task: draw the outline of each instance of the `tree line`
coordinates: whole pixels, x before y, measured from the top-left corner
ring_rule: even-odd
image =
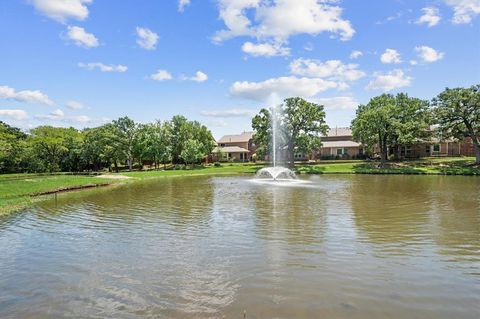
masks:
[[[364,146],[367,152],[372,155],[375,145],[379,150],[381,167],[385,164],[389,157],[398,158],[401,147],[411,145],[421,141],[430,142],[434,137],[440,140],[453,137],[463,141],[468,140],[472,141],[476,157],[476,164],[480,165],[480,85],[476,85],[466,88],[448,88],[430,101],[408,96],[405,92],[396,95],[384,94],[374,97],[365,105],[358,105],[356,112],[356,116],[351,123],[353,138]],[[318,150],[321,144],[321,137],[326,135],[328,128],[325,119],[324,106],[298,98],[286,98],[283,104],[275,108],[275,112],[268,108],[263,108],[252,120],[252,126],[255,132],[254,141],[257,146],[257,155],[263,156],[272,153],[272,122],[278,123],[277,134],[277,152],[286,152],[287,161],[293,166],[295,152],[309,154]]]
[[[123,117],[99,127],[82,129],[42,126],[32,129],[27,133],[0,121],[0,173],[27,172],[56,172],[60,171],[77,172],[90,170],[95,171],[106,169],[118,171],[122,167],[126,167],[131,171],[136,163],[141,164],[147,162],[157,168],[170,163],[179,164],[193,164],[199,162],[212,152],[215,145],[215,141],[210,130],[205,126],[196,121],[190,121],[182,116],[175,116],[170,120],[144,124],[140,124],[127,117]]]

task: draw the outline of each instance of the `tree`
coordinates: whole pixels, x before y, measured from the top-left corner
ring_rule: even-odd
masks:
[[[201,160],[205,155],[203,151],[204,146],[198,141],[193,139],[191,140],[186,141],[183,149],[181,153],[181,157],[185,162],[188,166],[188,164],[192,164],[192,165]]]
[[[41,169],[52,172],[60,170],[64,165],[63,169],[68,170],[73,169],[68,165],[72,163],[66,162],[69,151],[74,151],[73,148],[79,146],[71,140],[79,139],[79,132],[73,128],[61,128],[49,126],[40,126],[30,131],[31,135],[29,139],[33,149],[33,153],[31,155],[35,157],[39,160],[42,167]]]
[[[321,146],[321,136],[326,134],[328,127],[325,122],[325,117],[324,106],[310,102],[298,97],[286,99],[279,112],[275,112],[279,126],[278,132],[279,134],[278,139],[280,148],[286,147],[288,154],[288,159],[291,166],[294,164],[294,156],[296,151],[309,153]],[[272,113],[266,109],[262,109],[258,115],[253,118],[252,122],[252,126],[255,131],[255,140],[258,144],[264,153],[271,148],[270,143],[272,136]]]
[[[260,110],[259,114],[255,115],[252,120],[252,127],[255,132],[253,139],[254,143],[257,146],[256,151],[257,156],[264,158],[267,154],[271,153],[272,147],[271,143],[272,139],[272,113],[267,109],[264,108]]]
[[[385,94],[372,98],[367,105],[360,105],[357,109],[355,118],[352,122],[352,130],[354,139],[359,142],[368,147],[379,146],[381,162],[380,166],[383,168],[387,160],[389,149],[393,149],[399,146],[411,144],[428,133],[429,120],[428,103],[416,98],[410,98],[407,94],[401,93],[394,96],[389,94]]]
[[[124,117],[112,122],[116,131],[114,141],[121,152],[128,165],[131,172],[134,160],[134,147],[138,133],[138,126],[133,120],[128,117]]]
[[[201,151],[205,156],[211,153],[215,145],[215,141],[209,129],[205,126],[196,121],[189,121],[183,116],[178,115],[173,117],[170,123],[171,127],[170,144],[172,151],[172,159],[174,163],[179,163],[183,158],[181,155],[186,143],[191,140],[195,140],[199,142],[201,146]]]
[[[460,88],[446,89],[433,99],[432,103],[434,107],[434,113],[437,121],[444,136],[452,136],[460,139],[471,138],[474,147],[476,158],[475,164],[480,166],[480,85],[475,85],[468,88]]]
[[[21,170],[22,163],[24,159],[24,152],[26,147],[25,142],[27,135],[17,128],[9,126],[9,125],[0,121],[0,173],[16,172]]]

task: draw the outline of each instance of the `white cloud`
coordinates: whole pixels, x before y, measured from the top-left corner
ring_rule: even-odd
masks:
[[[148,28],[136,27],[136,32],[138,37],[136,41],[139,46],[147,50],[154,50],[156,47],[159,38],[158,34],[157,34],[149,29]]]
[[[253,56],[263,56],[267,57],[278,56],[286,56],[290,54],[290,48],[282,47],[281,44],[277,44],[263,43],[255,44],[251,42],[245,42],[242,46],[242,51]]]
[[[68,26],[68,30],[67,35],[69,39],[73,41],[75,45],[82,47],[87,48],[97,47],[99,44],[98,39],[91,33],[86,32],[84,28],[75,26]]]
[[[277,0],[273,1],[257,0],[218,0],[219,6],[219,15],[225,24],[226,29],[216,32],[213,41],[219,42],[239,36],[248,36],[263,40],[269,39],[281,44],[287,42],[290,36],[301,34],[317,35],[323,32],[329,32],[340,35],[341,40],[350,40],[355,32],[349,21],[342,18],[342,7],[330,4],[337,1],[325,0],[321,1],[315,0]]]
[[[380,59],[382,63],[387,64],[393,63],[397,64],[402,62],[400,54],[395,50],[393,49],[386,49],[386,51],[381,55]]]
[[[409,61],[410,65],[414,66],[418,64],[418,61],[414,60],[411,60]]]
[[[179,0],[178,3],[178,10],[179,12],[183,12],[184,11],[186,6],[190,5],[191,1],[192,0]]]
[[[272,94],[276,94],[281,98],[292,96],[312,97],[321,92],[331,89],[340,89],[344,88],[344,84],[333,81],[326,80],[318,78],[310,78],[304,77],[300,78],[293,76],[273,78],[260,82],[237,81],[231,86],[230,91],[231,95],[259,101],[266,101]]]
[[[231,117],[248,117],[248,118],[252,117],[258,112],[257,110],[249,109],[226,109],[228,110],[210,111],[202,111],[199,113],[203,116],[212,117],[218,117],[222,118]]]
[[[346,96],[338,96],[340,97],[322,98],[318,98],[312,99],[312,101],[318,104],[324,105],[326,110],[336,110],[343,109],[341,110],[352,109],[356,109],[359,104],[359,102],[352,97]]]
[[[454,15],[452,21],[455,24],[463,24],[470,23],[474,17],[480,14],[480,0],[444,0],[446,4],[452,7],[454,11]]]
[[[64,23],[67,19],[72,18],[78,20],[83,20],[87,18],[89,13],[88,9],[86,5],[92,3],[92,0],[32,0],[32,4],[38,11],[52,19]]]
[[[387,73],[374,72],[374,79],[370,81],[366,88],[366,89],[377,90],[390,91],[399,88],[407,86],[411,84],[412,77],[405,75],[403,71],[399,69],[394,70]]]
[[[103,124],[109,121],[106,119],[93,119],[85,115],[67,116],[61,109],[57,109],[46,115],[35,115],[35,119],[39,120],[43,120],[61,122],[77,124]]]
[[[0,86],[0,99],[6,99],[13,100],[21,102],[34,103],[38,103],[48,105],[53,105],[54,103],[47,95],[38,90],[30,91],[32,90],[17,91],[13,88],[6,86]]]
[[[127,71],[129,67],[122,65],[107,65],[102,63],[96,62],[94,63],[78,63],[78,66],[89,70],[93,70],[97,69],[101,71],[102,72],[115,72],[122,73]]]
[[[444,57],[444,53],[427,46],[419,46],[421,47],[416,47],[415,50],[422,61],[428,63],[435,62],[442,59]]]
[[[318,60],[304,59],[300,58],[295,60],[290,63],[290,70],[292,74],[302,76],[322,78],[328,78],[336,80],[354,81],[360,79],[366,75],[363,71],[359,70],[357,64],[345,64],[339,60],[329,60],[325,62],[322,62]]]
[[[186,80],[194,81],[199,83],[204,82],[208,80],[208,75],[201,71],[197,71],[195,75],[196,76],[188,77],[184,77],[181,79]]]
[[[427,27],[432,27],[438,24],[441,19],[441,17],[439,14],[439,9],[435,7],[424,7],[426,8],[422,8],[423,14],[416,22],[416,24],[421,24],[425,23],[429,26]]]
[[[81,103],[77,101],[71,100],[66,103],[66,107],[73,110],[79,110],[84,108],[84,105]]]
[[[161,81],[170,80],[172,79],[172,76],[168,71],[159,69],[159,70],[155,73],[150,76],[150,79],[157,81]]]
[[[224,127],[229,126],[227,125],[229,124],[222,120],[211,120],[206,123],[208,127]]]
[[[350,55],[350,59],[357,59],[362,56],[363,56],[363,53],[361,51],[355,50],[353,51],[352,51]]]
[[[23,110],[17,109],[0,109],[0,117],[5,117],[10,118],[16,120],[23,120],[27,118],[28,116],[27,112]]]

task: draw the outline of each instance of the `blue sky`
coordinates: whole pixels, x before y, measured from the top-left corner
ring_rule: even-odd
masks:
[[[329,126],[348,126],[354,115],[356,106],[383,92],[406,92],[413,96],[429,99],[447,87],[467,86],[480,83],[480,0],[436,0],[430,1],[408,0],[165,0],[9,0],[0,2],[0,120],[26,129],[43,124],[82,127],[95,126],[124,115],[140,122],[169,119],[176,114],[182,114],[209,126],[217,138],[224,134],[250,130],[251,118],[259,109],[287,96],[299,96],[326,105]]]

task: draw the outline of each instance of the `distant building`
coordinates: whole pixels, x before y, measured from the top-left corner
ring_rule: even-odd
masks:
[[[252,160],[252,155],[255,153],[256,149],[255,145],[253,141],[254,132],[245,132],[235,135],[224,135],[221,139],[217,141],[217,147],[212,151],[214,160],[220,161],[224,160],[233,161],[238,161],[243,162]]]
[[[329,129],[326,135],[321,137],[322,145],[319,150],[315,151],[311,154],[305,154],[298,152],[294,153],[295,161],[299,161],[321,159],[359,159],[365,157],[365,150],[362,144],[354,141],[351,129],[346,127],[337,127]],[[471,139],[461,141],[454,139],[448,139],[433,138],[424,141],[420,140],[412,145],[404,146],[399,146],[397,153],[400,158],[405,159],[409,159],[433,156],[474,156],[474,151]],[[254,132],[245,132],[235,135],[225,135],[217,142],[217,146],[212,153],[212,159],[218,161],[231,161],[244,162],[252,160],[252,156],[256,151],[256,147],[253,141]],[[374,155],[380,152],[377,146],[373,146]],[[268,161],[268,154],[264,159]],[[286,153],[280,157],[286,157]]]
[[[322,142],[322,146],[318,155],[317,154],[317,158],[356,158],[363,155],[363,148],[360,143],[354,141],[353,139],[352,130],[349,128],[341,127],[339,128],[330,128],[326,135],[321,138]]]

